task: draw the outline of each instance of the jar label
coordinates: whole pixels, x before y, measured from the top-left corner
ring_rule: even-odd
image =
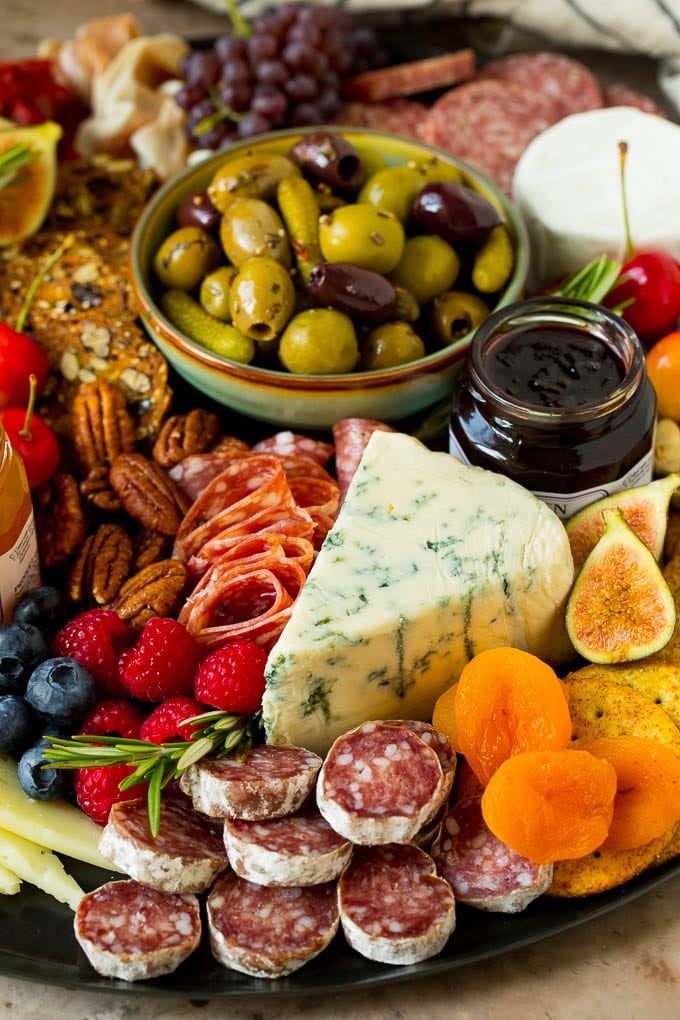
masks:
[[[22,593],[40,584],[40,572],[34,516],[30,513],[13,546],[0,554],[0,623],[7,623],[11,621],[12,610],[17,599]]]
[[[568,493],[556,493],[531,490],[535,496],[546,503],[564,522],[580,510],[598,500],[628,488],[646,484],[653,479],[653,447],[623,476],[594,488]],[[465,463],[471,463],[456,440],[451,430],[449,430],[449,453]]]

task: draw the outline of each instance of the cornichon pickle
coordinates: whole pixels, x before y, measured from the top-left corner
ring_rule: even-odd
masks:
[[[279,182],[277,190],[277,203],[291,243],[298,270],[302,279],[306,283],[312,269],[322,258],[319,242],[319,208],[313,188],[304,177],[288,177]]]
[[[481,298],[471,293],[455,290],[450,290],[434,298],[432,313],[432,323],[435,334],[443,345],[448,345],[463,337],[478,326],[489,315],[489,309]]]
[[[394,310],[394,319],[398,321],[413,322],[417,321],[420,315],[420,307],[412,292],[405,288],[396,286],[396,302]]]
[[[293,313],[295,305],[295,289],[289,271],[274,259],[260,256],[252,258],[242,265],[230,288],[230,309],[234,326],[253,340],[262,341],[272,340],[282,331]]]
[[[394,285],[410,290],[417,302],[422,305],[433,299],[436,295],[450,289],[458,276],[460,269],[460,259],[451,245],[441,237],[428,234],[419,234],[406,239],[401,259],[390,275],[390,279]]]
[[[361,345],[361,368],[368,371],[396,367],[416,360],[425,355],[425,345],[409,322],[389,322],[376,327],[364,340]]]
[[[236,197],[260,198],[266,201],[273,199],[279,182],[283,177],[300,174],[299,168],[288,157],[272,152],[249,151],[226,160],[215,173],[207,189],[208,196],[218,210],[223,213]]]
[[[220,227],[220,239],[227,258],[234,265],[239,266],[252,257],[265,255],[275,259],[288,267],[292,264],[292,255],[290,243],[282,220],[277,211],[265,201],[258,198],[240,197],[233,200],[223,215]]]
[[[308,289],[321,305],[334,308],[360,320],[371,323],[377,323],[385,321],[391,317],[394,311],[397,296],[394,286],[381,274],[347,263],[331,263],[321,262],[312,269],[308,281]]]
[[[475,254],[472,272],[472,283],[481,292],[487,294],[496,292],[507,283],[514,265],[514,249],[509,230],[505,224],[498,224],[491,232],[486,242]]]
[[[159,303],[162,310],[170,322],[190,339],[218,355],[239,362],[248,363],[254,358],[255,346],[253,340],[231,325],[219,321],[211,316],[185,291],[177,289],[169,289],[162,294]]]
[[[231,322],[231,314],[229,306],[229,291],[234,278],[239,270],[234,266],[222,266],[204,277],[201,283],[199,293],[199,302],[206,312],[223,322]]]
[[[200,227],[188,226],[173,231],[163,242],[154,256],[153,267],[156,277],[163,286],[193,291],[198,287],[205,274],[217,266],[221,260],[219,247],[213,237]]]

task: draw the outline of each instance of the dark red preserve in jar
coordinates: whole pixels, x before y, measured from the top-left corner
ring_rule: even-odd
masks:
[[[564,519],[600,497],[652,480],[656,403],[654,391],[646,375],[644,353],[637,336],[620,317],[600,306],[567,298],[539,298],[516,302],[492,314],[476,332],[455,388],[450,428],[449,451],[467,462],[502,473],[534,492]]]

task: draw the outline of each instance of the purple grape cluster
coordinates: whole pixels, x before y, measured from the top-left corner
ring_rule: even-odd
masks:
[[[246,40],[234,32],[219,37],[211,50],[194,49],[185,56],[181,70],[184,81],[175,98],[186,114],[186,130],[191,142],[201,148],[218,149],[232,141],[280,128],[329,123],[342,109],[340,86],[344,78],[384,65],[388,60],[372,28],[360,25],[350,13],[339,8],[287,3],[263,11],[252,21],[250,36]]]

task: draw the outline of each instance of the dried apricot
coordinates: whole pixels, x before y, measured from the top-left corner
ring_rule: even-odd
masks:
[[[607,836],[613,815],[617,784],[616,770],[609,762],[583,750],[563,750],[529,751],[513,755],[501,764],[489,781],[482,797],[482,811],[486,823],[495,836],[518,853],[539,864],[544,864],[581,857],[600,847]]]
[[[578,746],[584,750],[614,766],[617,777],[617,791],[614,803],[614,814],[607,837],[600,849],[631,850],[646,844],[668,831],[680,818],[680,759],[668,747],[650,738],[627,735],[607,738],[603,737]]]
[[[458,684],[454,683],[450,688],[440,695],[435,704],[432,716],[432,724],[434,728],[446,736],[452,749],[457,752],[461,752],[458,741],[455,712],[455,701]]]
[[[478,653],[462,670],[455,694],[455,729],[458,748],[468,761],[481,783],[485,785],[498,767],[510,756],[528,750],[565,749],[572,735],[567,696],[561,682],[552,668],[533,654],[511,647],[499,647]]]

